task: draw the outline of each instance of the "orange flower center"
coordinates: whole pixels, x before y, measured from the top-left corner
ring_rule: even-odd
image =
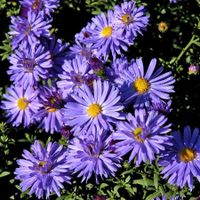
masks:
[[[123,15],[121,19],[124,24],[129,25],[132,21],[133,23],[133,19],[132,16],[128,15],[130,14],[126,14],[124,15]]]
[[[195,159],[196,157],[196,152],[192,149],[188,148],[184,148],[179,154],[180,160],[184,162],[189,162]]]

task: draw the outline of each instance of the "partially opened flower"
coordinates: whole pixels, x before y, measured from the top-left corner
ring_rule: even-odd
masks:
[[[182,188],[187,185],[192,191],[193,187],[193,178],[196,177],[200,183],[200,140],[199,129],[195,128],[193,132],[190,127],[186,126],[184,130],[183,134],[179,131],[173,133],[170,141],[171,145],[166,147],[166,149],[163,153],[161,157],[159,162],[160,166],[163,166],[163,171],[162,169],[161,174],[163,174],[163,178],[169,178],[168,181],[171,184],[173,184],[181,187]]]
[[[21,181],[20,185],[23,191],[30,189],[29,193],[30,195],[35,194],[39,200],[45,196],[48,200],[51,193],[55,193],[60,197],[60,189],[64,188],[63,182],[67,182],[70,183],[69,169],[67,164],[67,154],[65,149],[61,146],[55,142],[49,142],[46,148],[44,148],[37,139],[31,147],[31,152],[24,150],[22,155],[24,159],[18,159],[17,162],[19,166],[15,171],[16,179],[22,180]]]
[[[63,122],[62,108],[64,107],[65,100],[63,99],[62,92],[58,91],[56,87],[52,86],[50,87],[44,86],[39,88],[40,93],[39,94],[39,99],[42,106],[40,110],[34,115],[34,119],[40,122],[39,127],[43,129],[47,132],[54,133],[56,130],[56,132],[60,131],[61,127],[63,127],[64,123]]]
[[[130,41],[133,41],[138,34],[142,34],[142,31],[145,30],[149,20],[149,17],[145,15],[145,10],[143,6],[139,7],[136,7],[135,3],[133,0],[128,2],[123,2],[120,6],[116,5],[114,8],[114,15],[115,19],[113,23],[114,23],[116,29],[120,29],[125,37]]]
[[[174,88],[173,84],[175,81],[174,77],[173,77],[171,72],[162,73],[163,71],[163,67],[158,68],[155,72],[154,72],[156,65],[156,59],[152,59],[149,65],[146,73],[144,73],[144,68],[143,63],[141,58],[139,59],[138,59],[134,62],[132,61],[128,69],[122,71],[120,76],[123,81],[123,83],[120,89],[122,93],[123,100],[125,104],[131,104],[135,106],[133,107],[141,107],[145,105],[148,107],[150,102],[154,100],[169,100],[170,98],[169,93],[170,93],[174,92],[173,88]]]
[[[106,178],[111,175],[113,176],[117,170],[120,166],[119,161],[120,163],[121,157],[118,156],[116,152],[115,153],[111,147],[110,149],[110,141],[109,143],[110,138],[108,138],[106,134],[103,130],[94,128],[93,127],[86,137],[82,136],[78,138],[74,138],[71,142],[68,147],[69,152],[68,153],[68,161],[69,167],[74,173],[78,173],[78,177],[82,177],[82,181],[88,181],[92,176],[92,174],[95,178],[97,183],[98,183],[98,177],[105,178]]]
[[[10,79],[17,85],[24,86],[25,88],[28,86],[37,86],[39,81],[42,79],[43,80],[49,78],[49,69],[52,68],[52,63],[50,55],[51,54],[47,51],[46,51],[42,45],[33,44],[31,47],[26,45],[23,42],[19,49],[16,49],[13,54],[9,57],[10,63],[12,64],[7,72],[10,76]]]
[[[61,79],[57,81],[57,85],[59,89],[60,88],[63,93],[64,96],[66,96],[70,94],[70,93],[74,91],[78,88],[85,83],[87,84],[87,81],[89,77],[94,77],[92,74],[92,70],[90,69],[88,65],[88,61],[84,58],[80,56],[76,56],[74,59],[70,60],[65,60],[64,64],[62,65],[62,69],[63,69],[62,73],[58,74],[58,77]]]
[[[120,103],[120,99],[119,90],[111,85],[106,81],[94,80],[93,85],[93,90],[84,84],[82,87],[77,89],[76,92],[71,95],[75,102],[69,102],[65,105],[64,114],[64,119],[67,124],[75,128],[72,129],[76,132],[81,129],[85,131],[89,130],[93,126],[101,127],[106,130],[112,128],[111,123],[115,123],[119,120],[123,118],[121,114],[123,107]]]
[[[38,99],[38,91],[33,89],[34,88],[30,87],[25,88],[16,86],[12,86],[6,90],[9,92],[3,95],[4,99],[2,102],[1,108],[5,110],[7,112],[6,116],[9,117],[8,122],[12,123],[13,126],[19,126],[21,123],[25,127],[29,126],[33,121],[33,116],[38,110],[41,106]]]
[[[51,70],[54,76],[56,76],[59,72],[63,71],[61,69],[62,64],[63,66],[64,61],[67,57],[67,51],[68,45],[67,43],[63,43],[61,39],[57,39],[55,35],[54,35],[49,38],[41,38],[41,42],[43,46],[44,44],[45,49],[50,52],[51,60],[52,60],[53,68]]]
[[[167,119],[165,116],[154,111],[147,112],[143,109],[135,110],[135,117],[131,114],[127,114],[127,122],[119,122],[117,125],[117,131],[113,135],[113,140],[117,141],[116,145],[118,153],[122,156],[130,152],[129,161],[130,163],[135,157],[136,165],[139,165],[142,161],[144,162],[148,161],[152,162],[155,158],[155,154],[159,154],[163,150],[165,149],[165,145],[168,140],[168,136],[166,135],[170,130],[170,125],[166,123]]]
[[[39,38],[42,36],[47,36],[47,38],[50,34],[49,30],[51,26],[49,23],[50,23],[50,21],[44,20],[44,15],[41,13],[36,14],[33,12],[29,11],[27,17],[19,17],[19,16],[11,18],[11,24],[10,29],[12,30],[8,33],[12,36],[12,48],[15,49],[22,41],[27,44],[30,45],[34,44],[35,43],[39,43]]]

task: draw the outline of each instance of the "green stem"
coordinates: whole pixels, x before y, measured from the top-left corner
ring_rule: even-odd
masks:
[[[184,54],[190,47],[194,42],[195,40],[194,41],[195,37],[195,36],[194,34],[188,43],[182,50],[175,61],[175,63],[179,63],[178,62]]]

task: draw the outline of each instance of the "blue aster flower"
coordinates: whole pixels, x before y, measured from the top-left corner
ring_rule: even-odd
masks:
[[[170,141],[171,145],[166,146],[166,150],[163,153],[160,159],[159,164],[161,166],[163,166],[163,171],[162,169],[161,174],[163,174],[163,178],[169,178],[168,181],[171,184],[173,184],[181,187],[182,188],[187,185],[191,191],[193,188],[193,177],[196,177],[200,183],[200,140],[199,129],[195,128],[193,132],[190,127],[186,126],[184,129],[183,135],[180,131],[177,131],[173,132],[172,136]]]
[[[67,52],[69,44],[67,43],[63,43],[61,39],[57,39],[54,34],[51,38],[41,38],[42,45],[44,45],[45,49],[50,52],[51,60],[52,60],[53,68],[51,68],[52,73],[51,71],[53,77],[56,77],[58,73],[62,72],[61,67],[64,63],[64,60],[68,58],[68,52]]]
[[[111,123],[117,123],[117,120],[123,119],[122,112],[123,107],[120,103],[120,99],[119,90],[106,81],[94,80],[93,83],[93,89],[90,88],[85,84],[80,88],[77,89],[76,93],[74,93],[70,96],[74,99],[74,102],[69,102],[65,105],[65,109],[63,110],[64,114],[64,119],[67,124],[73,127],[73,129],[77,134],[82,128],[82,131],[86,131],[93,126],[101,127],[106,130],[112,129]]]
[[[65,101],[68,99],[64,99],[62,95],[62,92],[58,91],[56,87],[52,86],[50,87],[44,86],[39,88],[39,98],[40,102],[42,105],[41,109],[37,112],[34,116],[35,119],[40,122],[39,127],[43,129],[47,132],[54,133],[56,130],[56,132],[60,131],[64,124],[63,121],[62,108],[64,107]]]
[[[168,140],[168,136],[166,135],[170,130],[170,125],[166,123],[167,119],[165,116],[154,111],[147,112],[143,109],[135,110],[135,116],[129,113],[127,116],[127,122],[122,122],[117,123],[117,131],[113,135],[113,140],[117,141],[116,145],[119,153],[123,156],[124,155],[131,151],[129,159],[130,163],[135,157],[136,165],[139,165],[142,161],[144,162],[148,161],[152,162],[155,158],[155,154],[159,154],[163,150],[165,149],[165,144]]]
[[[113,24],[113,13],[112,11],[108,11],[107,16],[103,13],[93,18],[92,19],[92,24],[90,28],[88,28],[88,32],[89,32],[91,36],[87,39],[83,40],[86,45],[92,44],[92,48],[96,49],[96,56],[99,58],[103,57],[106,61],[109,56],[110,52],[111,52],[112,56],[115,58],[117,54],[122,54],[122,50],[126,51],[128,46],[130,45],[130,43],[127,39],[123,38],[120,31],[114,29]]]
[[[26,45],[23,43],[20,47],[20,48],[15,50],[14,52],[9,58],[10,63],[12,64],[7,72],[10,76],[10,80],[15,81],[13,82],[17,85],[24,86],[25,88],[28,86],[37,86],[39,81],[42,79],[43,80],[49,78],[49,68],[53,67],[52,66],[52,63],[50,53],[44,49],[45,48],[41,45],[33,44],[31,47]]]
[[[63,63],[62,70],[63,68],[62,74],[58,74],[58,77],[61,79],[57,81],[57,86],[62,90],[63,94],[64,98],[65,97],[85,83],[87,84],[90,77],[92,78],[94,77],[93,72],[90,68],[89,68],[87,59],[84,58],[80,56],[76,56],[74,59],[70,60],[65,60],[64,65]]]
[[[129,1],[131,2],[125,2],[120,5],[121,6],[116,5],[114,8],[114,18],[115,16],[114,24],[116,29],[120,29],[120,32],[121,30],[124,37],[131,41],[139,34],[137,33],[142,34],[142,31],[145,30],[149,20],[149,17],[145,15],[145,10],[143,6],[137,7],[135,6],[135,2],[133,1]]]
[[[49,142],[46,148],[44,148],[37,139],[31,147],[31,151],[24,150],[22,155],[24,159],[18,159],[16,163],[20,166],[15,170],[16,179],[21,180],[20,185],[23,191],[30,189],[29,193],[30,195],[35,194],[39,200],[45,196],[48,200],[51,193],[55,193],[60,197],[60,189],[64,188],[63,182],[67,182],[70,183],[69,168],[68,170],[66,150],[61,146],[55,142]]]
[[[12,30],[8,33],[12,36],[12,48],[15,49],[22,41],[26,43],[27,44],[31,45],[35,43],[39,43],[39,39],[41,36],[48,37],[50,36],[50,34],[49,30],[51,26],[49,23],[50,23],[50,21],[44,20],[44,15],[41,13],[36,14],[33,12],[29,11],[27,15],[27,17],[18,17],[20,16],[15,17],[11,17],[11,24],[10,29]]]
[[[4,99],[2,102],[1,108],[5,110],[7,112],[6,117],[9,117],[8,122],[13,124],[11,125],[15,126],[19,126],[22,123],[24,127],[28,127],[28,126],[35,121],[33,121],[33,116],[39,109],[41,105],[40,104],[38,98],[38,91],[33,89],[34,88],[30,87],[25,88],[16,86],[12,86],[6,90],[9,92],[3,95]]]
[[[40,12],[44,12],[44,14],[50,16],[50,12],[51,13],[57,8],[58,8],[60,0],[22,0],[24,1],[20,1],[21,6],[24,11],[25,9],[25,12],[23,12],[23,16],[27,17],[27,13],[28,11],[35,12],[37,15]]]
[[[91,57],[93,53],[91,48],[86,46],[87,45],[82,44],[78,42],[77,41],[75,45],[74,43],[74,45],[70,47],[70,50],[69,55],[71,59],[72,57],[72,59],[76,57],[77,56],[81,56],[87,59],[91,59],[89,58]]]
[[[156,100],[160,99],[161,100],[169,100],[170,98],[169,93],[170,93],[174,92],[173,88],[174,88],[173,84],[175,81],[174,77],[173,77],[171,72],[162,73],[163,71],[163,67],[158,68],[155,72],[154,72],[157,60],[156,59],[152,59],[148,67],[146,74],[144,72],[144,68],[143,63],[141,58],[135,61],[131,61],[130,65],[127,70],[123,70],[120,75],[121,79],[123,79],[123,84],[121,84],[121,88],[120,89],[122,93],[123,100],[125,104],[130,104],[130,103],[136,107],[141,107],[145,105],[148,107],[150,102]]]
[[[82,177],[82,181],[86,181],[86,182],[94,175],[95,179],[98,184],[98,177],[105,178],[106,178],[111,175],[113,176],[117,170],[120,166],[119,162],[120,162],[121,158],[118,156],[116,152],[114,152],[110,145],[110,137],[107,137],[105,132],[102,130],[94,128],[89,132],[87,137],[82,136],[78,138],[74,138],[70,143],[68,147],[68,161],[69,167],[74,173],[78,173],[78,177]]]

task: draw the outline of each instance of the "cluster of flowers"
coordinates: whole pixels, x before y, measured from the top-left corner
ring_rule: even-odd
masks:
[[[189,127],[185,127],[183,136],[179,131],[170,134],[170,125],[167,121],[167,115],[171,109],[170,93],[174,92],[173,87],[174,79],[171,72],[163,72],[163,67],[156,69],[156,59],[152,59],[147,69],[143,64],[142,58],[129,60],[123,54],[134,41],[136,37],[146,29],[149,18],[146,14],[143,6],[137,8],[134,1],[123,3],[114,7],[113,11],[109,10],[106,14],[102,13],[92,19],[75,37],[75,44],[69,47],[50,33],[52,18],[51,14],[59,4],[59,0],[22,0],[20,16],[12,17],[12,22],[10,34],[12,41],[13,54],[9,58],[11,65],[8,69],[8,73],[13,84],[5,95],[1,106],[7,113],[8,121],[14,126],[22,125],[28,127],[36,124],[46,132],[53,134],[54,132],[61,133],[68,138],[70,134],[74,135],[66,149],[55,142],[50,142],[45,149],[37,140],[32,146],[30,152],[24,149],[23,158],[17,161],[19,167],[15,172],[17,179],[21,180],[22,191],[30,189],[29,195],[35,193],[38,198],[48,197],[53,192],[59,196],[64,182],[70,183],[72,174],[77,174],[84,182],[94,177],[98,184],[99,177],[104,178],[114,174],[120,166],[124,155],[130,153],[129,162],[133,161],[138,166],[143,162],[149,161],[151,163],[159,155],[159,163],[163,168],[162,173],[164,178],[168,178],[169,183],[182,187],[187,184],[192,191],[193,185],[193,176],[197,177],[200,182],[199,151],[200,140],[198,128],[192,133]]]

